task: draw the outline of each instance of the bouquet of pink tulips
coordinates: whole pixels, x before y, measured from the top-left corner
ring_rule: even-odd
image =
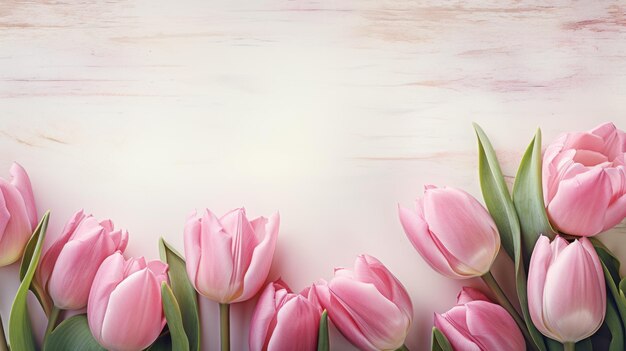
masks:
[[[10,183],[0,178],[0,267],[21,260],[19,286],[10,312],[8,344],[0,321],[0,351],[69,350],[201,350],[201,336],[198,294],[219,304],[221,350],[230,350],[230,304],[246,301],[260,294],[248,332],[235,325],[234,334],[248,333],[249,350],[330,350],[329,327],[334,326],[346,339],[361,350],[408,350],[404,343],[413,319],[413,306],[406,288],[378,259],[366,254],[358,256],[352,269],[338,268],[330,281],[319,280],[297,294],[282,280],[267,282],[279,230],[279,214],[249,220],[244,209],[236,209],[218,217],[208,209],[191,215],[184,226],[184,256],[161,238],[160,242],[161,260],[146,261],[143,257],[124,256],[129,237],[127,231],[116,228],[111,220],[99,220],[81,210],[72,216],[59,234],[44,247],[49,211],[39,220],[29,177],[21,166],[13,164]],[[427,185],[414,210],[399,206],[400,222],[413,246],[433,269],[452,279],[482,278],[489,292],[465,286],[458,295],[457,304],[445,313],[434,315],[431,350],[513,350],[597,350],[624,351],[624,332],[626,325],[626,280],[620,277],[619,262],[595,236],[619,224],[626,216],[626,135],[609,122],[589,131],[564,134],[542,151],[540,131],[535,136],[522,159],[511,193],[503,177],[493,148],[481,127],[475,126],[479,144],[479,175],[485,206],[462,189]],[[514,263],[510,274],[515,276],[515,294],[506,294],[491,271],[501,247]],[[32,291],[49,321],[42,341],[35,338],[28,311],[27,296]],[[74,311],[65,319],[63,311]]]

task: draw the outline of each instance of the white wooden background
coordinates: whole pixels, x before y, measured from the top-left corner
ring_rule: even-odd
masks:
[[[409,288],[415,307],[415,318],[406,344],[415,351],[427,348],[433,313],[448,310],[462,284],[478,285],[478,281],[452,282],[432,272],[408,243],[397,220],[396,203],[411,205],[425,183],[460,186],[479,197],[476,146],[470,121],[480,122],[493,141],[510,181],[521,155],[539,125],[548,141],[562,131],[588,129],[609,119],[626,130],[626,8],[618,3],[520,1],[460,2],[416,1],[293,1],[271,0],[226,1],[86,0],[5,0],[0,2],[0,164],[4,176],[13,160],[25,165],[33,181],[39,210],[52,209],[51,238],[71,214],[80,207],[130,230],[129,254],[157,258],[157,238],[161,235],[182,250],[182,230],[187,214],[194,208],[210,207],[219,213],[244,204],[251,215],[266,215],[280,209],[282,225],[271,277],[281,277],[297,291],[319,278],[330,278],[334,266],[350,266],[358,253],[369,253],[381,259]],[[6,323],[17,280],[15,266],[0,269],[0,312]],[[202,300],[205,350],[217,348],[217,306]],[[235,307],[234,349],[247,349],[247,321],[254,305],[250,303]],[[625,226],[602,236],[622,259],[626,259]],[[347,349],[346,341],[333,332],[333,349]]]

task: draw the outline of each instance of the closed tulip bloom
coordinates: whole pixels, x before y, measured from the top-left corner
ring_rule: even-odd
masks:
[[[260,217],[248,222],[245,211],[242,207],[227,213],[219,219],[208,209],[200,216],[193,214],[188,220],[185,226],[184,237],[184,243],[187,271],[191,282],[200,294],[210,299],[223,304],[233,303],[247,300],[254,296],[263,286],[269,272],[274,252],[279,226],[279,216],[277,212],[268,219]]]
[[[310,289],[306,289],[299,294],[292,293],[288,286],[280,281],[269,283],[261,295],[255,309],[250,326],[249,345],[251,351],[268,351],[316,350],[321,311],[316,299]]]
[[[8,265],[17,261],[22,255],[25,247],[33,232],[37,225],[38,219],[30,180],[25,170],[18,163],[13,163],[10,169],[11,181],[9,182],[1,178],[0,179],[0,267]]]
[[[63,309],[79,309],[87,306],[87,302],[92,283],[100,265],[104,260],[116,251],[124,251],[128,241],[128,234],[125,230],[115,229],[112,221],[108,220],[99,221],[91,215],[87,215],[81,210],[74,214],[65,226],[61,234],[43,254],[37,273],[37,278],[42,287],[46,288],[56,307]]]
[[[473,351],[486,351],[497,350],[520,351],[526,350],[525,342],[523,336],[515,322],[505,309],[498,305],[493,303],[478,290],[466,287],[460,293],[457,300],[457,305],[447,312],[440,315],[435,313],[435,326],[446,336],[454,350]]]
[[[474,197],[459,189],[448,187],[439,188],[431,185],[425,186],[423,199],[417,199],[416,211],[412,211],[403,207],[399,206],[399,215],[401,223],[407,236],[415,248],[432,268],[445,276],[455,279],[461,279],[481,276],[488,272],[500,248],[500,237],[494,221],[487,211]]]
[[[611,123],[605,123],[588,132],[576,132],[564,134],[546,148],[543,159],[543,188],[544,200],[551,223],[560,231],[568,234],[580,236],[592,236],[609,229],[621,222],[626,216],[626,135]]]
[[[328,312],[328,316],[343,335],[353,344],[363,350],[395,350],[403,346],[406,337],[413,318],[413,305],[405,288],[398,280],[382,263],[372,256],[360,255],[357,259],[353,270],[340,268],[336,269],[334,278],[329,282],[314,285],[313,289],[321,304]]]
[[[148,262],[142,257],[125,260],[119,251],[104,260],[97,273],[90,293],[87,311],[88,322],[91,332],[100,345],[109,350],[116,351],[135,351],[142,350],[152,344],[160,334],[166,322],[162,306],[161,293],[161,286],[163,282],[167,282],[167,274],[168,268],[166,264],[157,260]]]
[[[566,240],[558,236],[551,242],[547,237],[541,235],[536,244],[530,262],[528,278],[528,302],[530,315],[534,324],[540,332],[549,337],[564,343],[571,343],[579,341],[592,335],[600,328],[604,320],[606,308],[606,294],[605,281],[602,267],[594,247],[588,239],[584,237],[569,244]]]

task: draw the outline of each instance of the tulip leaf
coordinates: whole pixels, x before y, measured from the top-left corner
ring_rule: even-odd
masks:
[[[161,237],[159,244],[161,259],[167,263],[169,267],[168,273],[171,289],[180,309],[184,330],[188,338],[189,350],[194,351],[200,351],[201,344],[200,339],[200,324],[198,308],[197,294],[188,277],[185,261],[179,253]]]
[[[525,269],[528,269],[531,255],[538,237],[543,234],[553,239],[556,234],[551,226],[546,212],[543,198],[542,179],[541,130],[537,130],[536,134],[527,149],[523,157],[517,172],[513,189],[513,202],[518,213],[521,230],[522,258],[523,256]]]
[[[46,316],[50,316],[53,305],[52,301],[50,297],[40,285],[37,279],[33,279],[29,288],[33,293],[40,303],[46,315]],[[36,247],[37,241],[38,238],[32,235],[27,244],[25,248],[24,253],[22,257],[19,274],[20,276],[20,281],[22,281],[26,275],[29,266],[34,252]]]
[[[44,347],[44,351],[53,351],[57,350],[72,351],[106,351],[94,338],[89,328],[87,318],[85,314],[81,314],[72,317],[60,323],[46,339]]]
[[[180,309],[177,301],[172,291],[166,282],[162,282],[161,292],[164,311],[171,337],[172,345],[172,350],[181,351],[189,351],[189,342],[183,326],[183,323]]]
[[[607,307],[605,319],[604,324],[605,322],[611,334],[611,341],[609,345],[609,351],[624,351],[624,329],[623,324],[613,299],[609,298],[607,300]]]
[[[432,329],[432,337],[431,341],[432,345],[431,351],[453,351],[453,349],[451,345],[446,337],[438,328],[434,327]]]
[[[497,226],[504,249],[515,262],[516,289],[524,320],[535,345],[541,351],[547,351],[543,336],[537,329],[532,322],[528,308],[526,275],[522,255],[521,231],[518,216],[503,176],[494,150],[486,134],[478,125],[473,124],[478,138],[479,152],[479,173],[482,193],[487,207]]]
[[[49,217],[49,212],[46,212],[39,223],[33,234],[32,240],[36,241],[35,247],[32,251],[31,257],[25,274],[19,286],[11,309],[9,321],[9,341],[12,350],[21,351],[32,351],[36,350],[36,344],[33,336],[31,323],[29,317],[27,302],[27,297],[40,257],[47,228]]]
[[[485,203],[497,226],[501,239],[502,246],[510,257],[514,258],[515,254],[514,241],[516,236],[519,237],[519,223],[515,209],[494,150],[487,136],[478,124],[473,124],[478,138],[479,154],[479,172],[481,188]]]
[[[319,327],[318,338],[317,351],[329,351],[330,347],[329,339],[328,322],[328,316],[327,310],[324,310],[321,316],[320,321]]]
[[[621,297],[623,296],[618,289],[618,285],[622,285],[619,276],[620,262],[605,245],[595,238],[590,238],[590,240],[594,246],[602,264],[605,277],[605,281],[607,288],[607,296],[612,298],[614,300],[617,307],[618,314],[622,321],[622,325],[626,326],[626,301]]]

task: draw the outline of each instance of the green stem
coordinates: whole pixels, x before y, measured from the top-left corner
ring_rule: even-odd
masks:
[[[230,304],[225,304],[219,303],[220,313],[220,329],[221,347],[221,351],[230,351],[230,314],[229,310]]]
[[[566,342],[562,345],[564,346],[564,351],[575,351],[575,342]]]
[[[2,319],[0,315],[0,351],[8,351],[8,347],[2,323]]]
[[[490,289],[496,297],[497,302],[508,312],[515,321],[527,342],[530,345],[535,349],[535,344],[529,332],[526,324],[508,298],[498,284],[491,272],[489,271],[481,277],[485,283]]]
[[[53,306],[48,321],[47,327],[44,336],[44,342],[50,334],[54,329],[60,313],[61,309],[55,306]]]

